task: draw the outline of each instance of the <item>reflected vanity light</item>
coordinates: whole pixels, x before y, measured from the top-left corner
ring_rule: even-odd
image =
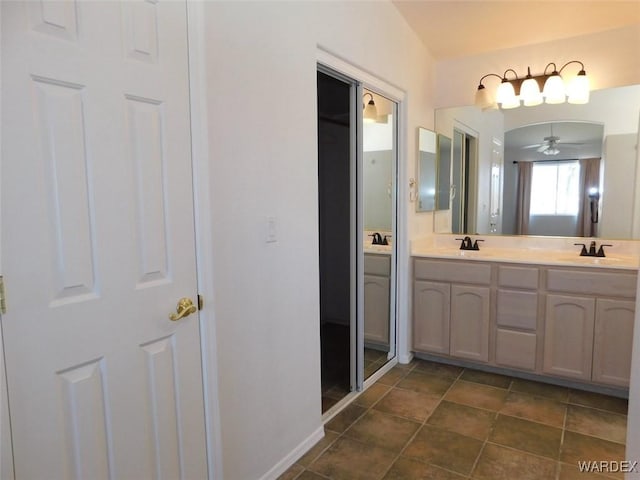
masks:
[[[363,95],[363,101],[367,95],[371,97],[368,103],[363,104],[363,122],[368,123],[373,123],[377,122],[378,115],[376,106],[374,100],[373,95],[368,92]]]
[[[589,84],[583,62],[573,60],[566,63],[558,70],[555,63],[551,62],[546,66],[543,74],[533,76],[528,66],[526,77],[519,77],[513,69],[507,69],[502,76],[492,73],[487,74],[481,77],[475,96],[475,105],[484,110],[499,106],[503,109],[517,108],[521,105],[528,106],[540,105],[543,101],[548,104],[558,104],[566,102],[574,104],[584,104],[589,102]],[[484,79],[493,75],[502,80],[496,91],[495,100],[483,84]],[[566,86],[561,73],[567,66],[574,63],[579,64],[580,69],[576,76],[570,79]],[[515,78],[507,78],[508,73],[512,73]],[[550,66],[552,69],[549,73]]]

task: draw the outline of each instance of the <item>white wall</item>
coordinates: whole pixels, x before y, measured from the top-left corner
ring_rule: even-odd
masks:
[[[430,56],[390,2],[208,2],[205,9],[207,30],[211,177],[214,267],[216,289],[214,297],[217,326],[220,404],[224,475],[225,480],[260,478],[272,469],[321,426],[319,324],[316,85],[316,54],[318,45],[406,92],[409,101],[402,122],[407,125],[402,141],[403,183],[414,174],[417,125],[432,127]],[[411,232],[430,229],[420,216],[405,213],[401,229]],[[267,215],[277,217],[278,243],[265,244],[265,224]],[[406,252],[400,269],[408,273]],[[404,310],[409,298],[399,298]],[[407,188],[401,185],[402,196]]]
[[[636,163],[637,158],[636,147],[638,134],[635,132],[626,134],[609,135],[605,138],[604,147],[604,169],[602,193],[602,211],[598,236],[611,239],[622,238],[632,238],[632,231],[634,210],[630,201],[634,198]]]

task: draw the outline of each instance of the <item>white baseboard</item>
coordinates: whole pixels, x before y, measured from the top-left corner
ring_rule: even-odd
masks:
[[[407,353],[409,354],[399,355],[399,363],[402,364],[407,364],[411,362],[414,357],[413,353]]]
[[[325,434],[323,425],[322,425],[295,448],[286,456],[259,479],[262,480],[276,480],[281,475],[318,442],[323,438]]]

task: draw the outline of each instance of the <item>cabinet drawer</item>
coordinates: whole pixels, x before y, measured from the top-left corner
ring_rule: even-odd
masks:
[[[538,282],[539,272],[538,268],[520,267],[513,267],[499,266],[499,276],[498,278],[499,286],[504,287],[530,289],[538,289]]]
[[[530,370],[535,370],[536,344],[536,334],[502,329],[498,329],[496,340],[496,355],[495,359],[497,364],[512,367]]]
[[[498,290],[497,303],[497,324],[500,326],[512,327],[532,330],[536,330],[538,309],[538,296],[537,292],[518,291],[508,290]]]
[[[384,255],[366,254],[364,257],[364,273],[369,275],[388,276],[390,275],[390,256]]]
[[[482,263],[473,263],[454,261],[440,261],[419,259],[415,259],[414,268],[414,275],[416,279],[421,279],[451,282],[477,284],[489,284],[491,279],[491,265]]]
[[[590,272],[571,270],[562,270],[550,269],[547,273],[547,289],[551,291],[597,295],[605,295],[631,298],[635,296],[637,275],[611,272]]]

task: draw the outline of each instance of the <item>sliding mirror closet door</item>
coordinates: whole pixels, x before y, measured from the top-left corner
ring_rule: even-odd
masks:
[[[351,392],[362,390],[365,381],[396,355],[396,299],[395,278],[397,146],[397,103],[372,90],[364,89],[357,80],[326,67],[319,65],[317,74],[318,116],[318,195],[322,409],[324,414],[334,407],[338,410]]]
[[[363,293],[363,355],[364,379],[368,378],[395,356],[395,288],[394,290],[395,260],[394,250],[395,240],[395,186],[397,147],[397,104],[391,100],[368,89],[363,89],[363,103],[364,107],[362,130],[362,215],[363,221],[364,265],[362,289]],[[375,104],[375,111],[371,108]]]

